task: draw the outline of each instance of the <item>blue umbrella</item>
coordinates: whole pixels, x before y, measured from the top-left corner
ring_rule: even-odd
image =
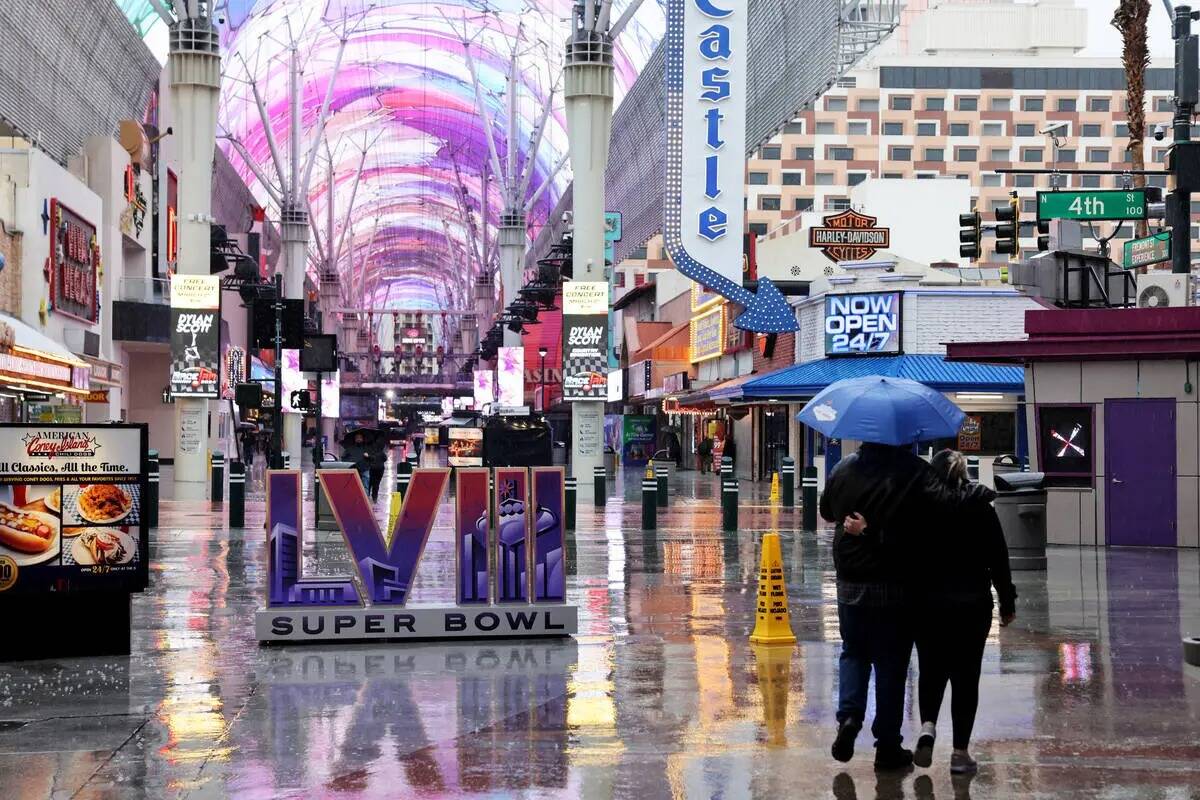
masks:
[[[919,441],[953,437],[957,435],[966,414],[942,394],[920,383],[907,379],[877,376],[840,380],[827,387],[804,406],[797,419],[830,438],[847,439],[893,445],[904,445]]]

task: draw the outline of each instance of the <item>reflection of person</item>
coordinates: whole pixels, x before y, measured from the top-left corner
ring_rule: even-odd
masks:
[[[908,448],[866,443],[857,452],[841,460],[828,477],[819,510],[824,519],[837,522],[833,544],[842,650],[839,660],[838,732],[831,750],[834,759],[845,762],[853,758],[854,742],[865,718],[869,677],[875,671],[876,715],[871,729],[876,741],[876,769],[900,769],[912,764],[912,752],[901,747],[904,691],[913,642],[908,609],[905,602],[906,559],[911,556],[915,532],[937,523],[946,513],[977,497],[989,503],[995,493],[977,486],[966,492],[949,488],[937,478],[930,466]],[[865,517],[866,526],[856,535],[854,529]]]

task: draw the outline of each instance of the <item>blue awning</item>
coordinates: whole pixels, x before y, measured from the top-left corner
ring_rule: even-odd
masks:
[[[1013,394],[1025,394],[1024,369],[1019,366],[1002,366],[964,362],[947,362],[941,355],[913,354],[885,357],[855,357],[827,358],[787,367],[749,381],[741,387],[743,396],[765,398],[810,397],[838,380],[876,375],[912,379],[940,392],[983,392]]]

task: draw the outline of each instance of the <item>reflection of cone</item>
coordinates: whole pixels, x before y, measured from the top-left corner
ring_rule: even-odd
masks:
[[[781,501],[780,488],[780,477],[778,472],[774,472],[772,475],[771,490],[770,488],[769,502],[775,504],[779,503]]]
[[[761,644],[792,643],[796,641],[790,625],[790,617],[782,561],[780,542],[778,533],[763,534],[757,599],[756,622],[754,630],[750,637],[750,642]]]
[[[771,744],[786,744],[786,729],[788,696],[790,684],[790,667],[793,648],[786,645],[762,645],[756,644],[751,647],[755,657],[757,678],[762,697],[764,726],[767,732],[767,741]]]

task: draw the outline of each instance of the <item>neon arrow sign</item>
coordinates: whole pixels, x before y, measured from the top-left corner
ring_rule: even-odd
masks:
[[[666,83],[667,185],[664,219],[665,248],[678,270],[690,279],[746,309],[733,321],[738,328],[759,333],[779,333],[799,330],[793,310],[769,279],[759,278],[757,294],[741,286],[744,215],[744,189],[747,76],[747,3],[743,0],[667,0]]]

